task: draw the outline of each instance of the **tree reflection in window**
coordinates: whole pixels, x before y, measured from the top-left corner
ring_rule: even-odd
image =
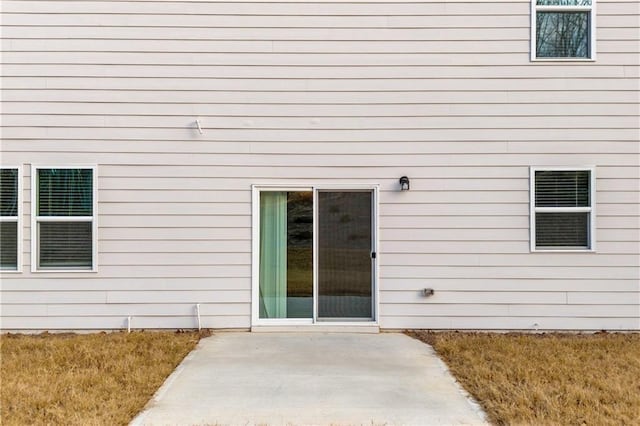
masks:
[[[537,36],[536,45],[536,51],[537,57],[580,57],[585,58],[589,57],[589,12],[537,12],[537,25],[536,32]]]

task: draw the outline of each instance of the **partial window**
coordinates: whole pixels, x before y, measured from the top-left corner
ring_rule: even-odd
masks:
[[[532,168],[531,222],[532,238],[532,250],[594,250],[594,177],[592,169],[548,169]]]
[[[532,0],[532,59],[594,59],[594,43],[595,19],[594,0]]]
[[[34,227],[36,231],[35,244],[35,270],[95,270],[96,226],[94,193],[95,168],[36,168],[34,174]]]
[[[20,219],[20,174],[18,168],[2,168],[0,171],[0,269],[4,271],[19,271],[19,266]]]

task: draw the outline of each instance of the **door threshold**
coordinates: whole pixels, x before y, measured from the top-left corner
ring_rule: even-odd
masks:
[[[361,325],[351,324],[346,325],[328,324],[296,325],[260,325],[251,327],[251,332],[298,332],[311,333],[315,332],[326,333],[361,333],[376,334],[380,332],[379,325],[366,323]]]

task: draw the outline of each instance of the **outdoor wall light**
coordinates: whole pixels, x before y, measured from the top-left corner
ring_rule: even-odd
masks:
[[[406,176],[402,176],[399,180],[401,191],[408,191],[410,188],[410,182],[408,177]]]

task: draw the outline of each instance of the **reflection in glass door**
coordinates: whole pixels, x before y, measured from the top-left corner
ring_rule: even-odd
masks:
[[[310,321],[371,321],[375,318],[373,304],[374,248],[373,191],[303,190],[269,190],[258,191],[259,200],[258,257],[257,313],[259,319],[306,319]]]

